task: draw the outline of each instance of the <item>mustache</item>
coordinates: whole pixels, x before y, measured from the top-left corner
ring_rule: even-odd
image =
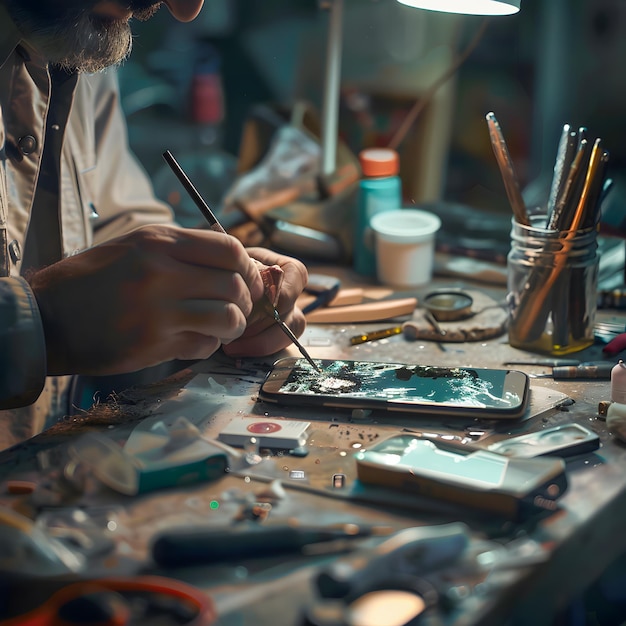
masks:
[[[137,10],[139,11],[151,8],[162,3],[162,0],[132,0],[129,2],[120,2],[120,5],[124,6],[133,11]]]
[[[153,15],[158,10],[162,4],[162,0],[131,0],[130,2],[124,3],[120,3],[130,10],[136,18],[146,14]]]
[[[141,21],[145,21],[154,15],[159,9],[163,3],[163,0],[117,0],[116,3],[122,8],[132,13],[133,18],[139,19]],[[83,7],[75,9],[75,15],[89,15],[93,9],[102,1],[100,0],[92,0],[87,7]]]
[[[55,23],[60,21],[75,20],[84,15],[89,15],[91,11],[101,0],[92,0],[87,3],[78,2],[74,0],[61,9],[44,3],[39,0],[5,0],[11,14],[14,19],[29,26],[36,23],[38,24]],[[154,15],[163,4],[163,0],[119,0],[118,4],[132,12],[133,16],[141,20],[146,19]]]

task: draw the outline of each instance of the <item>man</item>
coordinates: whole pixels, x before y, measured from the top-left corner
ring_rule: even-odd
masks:
[[[235,238],[211,231],[184,230],[173,225],[170,209],[154,198],[147,178],[128,150],[126,131],[119,103],[115,73],[104,69],[120,62],[131,52],[131,19],[148,19],[162,4],[153,0],[0,0],[0,410],[0,449],[34,434],[67,413],[69,374],[101,375],[127,373],[175,359],[206,359],[220,347],[231,356],[271,355],[289,343],[278,326],[252,308],[264,292],[255,258],[266,265],[279,264],[285,273],[277,309],[297,335],[304,330],[304,317],[294,304],[308,277],[302,263],[263,249],[246,250]],[[164,0],[168,9],[181,22],[194,19],[204,0]]]

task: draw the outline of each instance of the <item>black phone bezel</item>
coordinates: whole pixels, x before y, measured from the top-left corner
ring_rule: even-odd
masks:
[[[392,402],[376,399],[357,398],[347,395],[339,395],[335,396],[325,395],[284,393],[279,391],[282,386],[301,357],[284,357],[275,362],[261,384],[259,395],[259,400],[290,406],[303,406],[326,407],[355,410],[360,409],[381,410],[387,412],[396,412],[420,414],[432,414],[452,416],[479,417],[487,419],[514,419],[523,416],[528,406],[530,391],[530,381],[528,375],[520,370],[489,368],[459,367],[459,369],[479,371],[507,371],[505,390],[514,388],[521,398],[520,404],[509,409],[486,407],[478,407],[455,405],[440,403],[408,403]],[[373,363],[371,361],[348,359],[340,359],[348,363]],[[394,364],[410,367],[415,364],[394,362]],[[334,361],[332,359],[315,359],[322,363]]]

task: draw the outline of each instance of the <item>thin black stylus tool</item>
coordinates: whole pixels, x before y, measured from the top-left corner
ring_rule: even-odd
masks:
[[[168,150],[163,153],[163,157],[179,180],[194,202],[198,207],[210,226],[211,229],[217,232],[227,234],[225,230],[181,167],[170,151]],[[321,371],[293,332],[281,318],[275,307],[269,302],[269,298],[266,297],[274,320],[281,329],[298,349],[302,355],[315,370],[319,372]]]
[[[163,157],[188,193],[191,198],[200,210],[210,226],[212,230],[226,234],[225,230],[186,174],[181,167],[170,151],[168,150],[163,153]]]

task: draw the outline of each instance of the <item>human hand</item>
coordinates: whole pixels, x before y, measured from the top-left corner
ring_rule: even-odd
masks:
[[[247,250],[251,257],[267,266],[276,265],[282,268],[284,275],[276,307],[282,319],[297,336],[301,335],[306,326],[305,317],[301,310],[295,306],[296,300],[306,285],[308,278],[307,270],[301,262],[293,258],[262,248],[248,248]],[[257,356],[266,356],[277,352],[290,345],[290,341],[265,308],[261,306],[249,319],[247,328],[241,336],[227,345],[223,345],[223,352],[232,357]]]
[[[41,312],[48,356],[49,375],[72,373],[98,375],[126,373],[175,359],[188,360],[207,358],[223,344],[231,342],[244,332],[255,301],[263,296],[263,285],[257,266],[238,240],[221,233],[161,225],[144,227],[63,260],[35,273],[29,280]],[[293,288],[287,287],[283,302],[290,303]],[[293,270],[286,273],[286,285],[293,283]]]

